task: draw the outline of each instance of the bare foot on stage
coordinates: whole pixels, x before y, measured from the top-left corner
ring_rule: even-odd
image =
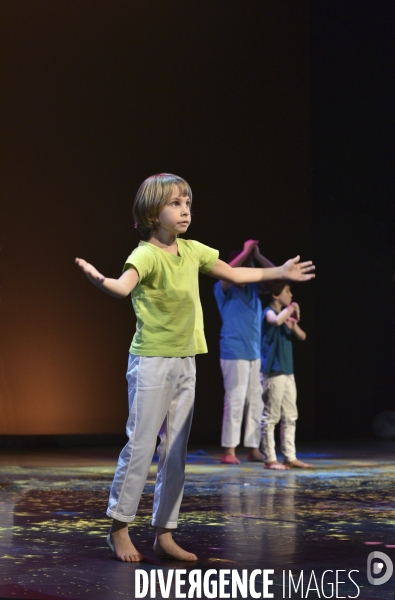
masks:
[[[185,551],[173,540],[171,530],[163,528],[157,528],[157,532],[153,548],[156,555],[162,558],[183,561],[188,561],[190,562],[198,560],[195,554]]]
[[[224,464],[240,464],[240,460],[234,455],[230,454],[224,454],[221,459],[221,463]]]
[[[235,447],[224,447],[223,450],[223,454],[221,459],[221,463],[224,464],[228,464],[232,465],[236,464],[240,464],[240,460],[236,457],[235,452]]]
[[[108,545],[117,559],[124,562],[141,562],[145,561],[145,557],[136,549],[130,539],[126,523],[124,523],[122,527],[113,526],[111,531],[106,540]]]
[[[312,468],[313,466],[312,464],[301,461],[299,459],[295,459],[295,460],[287,462],[284,462],[284,466],[285,465],[289,468],[302,468],[300,469],[307,468]]]
[[[264,458],[262,454],[259,450],[258,448],[251,448],[248,453],[248,454],[247,458],[248,462],[264,462]]]
[[[267,469],[278,470],[288,470],[289,468],[288,466],[277,461],[273,461],[265,463],[264,467]]]

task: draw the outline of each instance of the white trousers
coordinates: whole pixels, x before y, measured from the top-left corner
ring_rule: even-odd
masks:
[[[129,404],[129,416],[126,429],[129,440],[120,455],[110,494],[107,515],[123,522],[130,522],[134,520],[153,456],[158,434],[161,440],[158,449],[159,461],[155,489],[152,524],[159,527],[176,528],[180,505],[183,496],[185,463],[187,447],[193,413],[196,374],[194,357],[149,357],[130,355],[127,373]]]
[[[229,448],[235,448],[240,442],[243,414],[245,422],[244,437],[244,447],[258,448],[260,443],[260,430],[263,405],[262,400],[262,388],[260,380],[260,369],[261,363],[260,359],[250,361],[246,360],[230,360],[220,359],[225,391],[221,443],[222,447]]]
[[[275,447],[275,426],[280,421],[280,430],[281,450],[286,461],[292,461],[296,459],[295,440],[296,421],[298,416],[296,401],[297,396],[294,375],[279,375],[272,377],[262,374],[262,379],[264,407],[262,417],[262,433],[261,450],[267,462],[277,461]]]

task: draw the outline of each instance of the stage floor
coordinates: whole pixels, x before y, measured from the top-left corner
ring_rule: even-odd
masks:
[[[165,597],[163,582],[158,580],[160,570],[164,583],[173,577],[168,598],[188,596],[190,571],[198,569],[208,585],[202,597],[210,597],[210,591],[222,576],[224,589],[211,597],[232,597],[232,585],[225,582],[247,569],[248,595],[237,592],[237,597],[262,597],[264,576],[274,581],[267,588],[275,599],[292,598],[354,597],[381,600],[394,599],[395,577],[379,586],[369,583],[367,577],[367,559],[370,552],[382,552],[395,562],[395,442],[299,444],[299,457],[314,464],[313,470],[265,471],[260,464],[247,462],[245,454],[240,450],[241,465],[228,466],[219,464],[220,448],[192,449],[188,455],[185,492],[179,528],[174,538],[199,556],[199,563],[160,561],[152,552],[153,531],[150,521],[156,466],[152,464],[136,523],[130,529],[137,547],[148,558],[146,563],[132,564],[115,561],[104,543],[110,521],[105,515],[107,499],[119,449],[110,448],[74,450],[0,451],[0,598],[108,600],[135,599],[135,570],[156,571],[156,590],[141,597]],[[379,557],[374,577],[376,582],[391,567]],[[180,575],[186,582],[176,593],[174,569],[185,569]]]

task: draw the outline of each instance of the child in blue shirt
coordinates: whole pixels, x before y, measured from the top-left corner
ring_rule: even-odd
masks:
[[[242,421],[244,416],[244,445],[248,450],[248,461],[263,462],[263,457],[259,450],[262,409],[262,388],[260,380],[260,352],[262,308],[258,293],[258,284],[253,283],[240,285],[233,285],[226,281],[218,281],[214,287],[214,293],[222,321],[220,340],[220,361],[225,391],[221,441],[223,449],[222,464],[240,464],[236,454],[236,448],[240,442]],[[258,240],[247,240],[242,251],[233,251],[229,258],[229,266],[234,267],[245,266],[254,267],[254,259],[265,268],[275,266],[259,253]]]

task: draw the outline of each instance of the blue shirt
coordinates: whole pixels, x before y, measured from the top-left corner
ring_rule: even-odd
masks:
[[[263,310],[262,317],[261,363],[261,372],[268,374],[275,372],[281,372],[287,375],[293,374],[292,332],[285,323],[280,326],[271,325],[266,319],[266,315],[269,310],[273,311],[276,315],[279,313],[269,306]]]
[[[214,287],[214,293],[222,320],[222,324],[220,340],[220,359],[234,360],[238,359],[255,360],[260,358],[261,319],[262,311],[261,303],[258,296],[258,284],[248,284],[243,287],[232,285],[226,293],[223,289],[219,280]]]

